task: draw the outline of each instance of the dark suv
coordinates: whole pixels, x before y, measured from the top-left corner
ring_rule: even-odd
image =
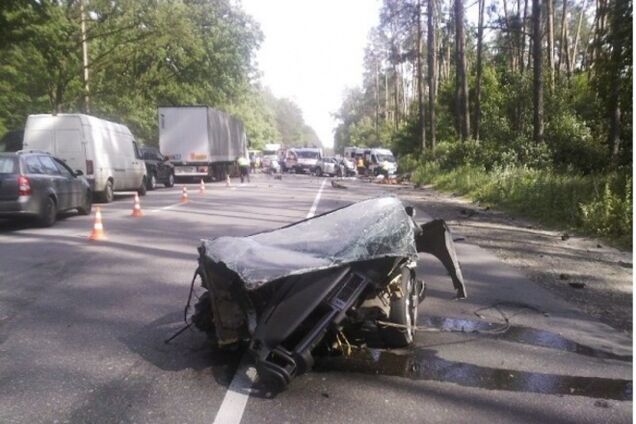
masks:
[[[174,184],[174,167],[160,152],[156,147],[148,146],[141,146],[140,150],[147,169],[147,190],[154,190],[158,182],[164,184],[165,187],[172,187]]]
[[[56,158],[45,152],[33,151],[19,151],[14,153],[0,153],[0,217],[13,217],[28,216],[35,217],[41,226],[50,226],[54,224],[59,212],[76,208],[81,216],[90,214],[92,206],[92,195],[89,183],[82,175],[81,171],[74,172],[61,160]]]

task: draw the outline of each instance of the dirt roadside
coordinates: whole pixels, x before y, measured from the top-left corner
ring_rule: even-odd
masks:
[[[595,239],[579,237],[560,231],[545,229],[536,223],[481,206],[462,198],[438,192],[429,186],[418,188],[410,186],[388,186],[406,201],[415,203],[432,216],[445,219],[455,234],[464,237],[467,242],[476,244],[493,252],[504,262],[518,269],[534,281],[572,303],[592,316],[615,328],[631,334],[632,330],[633,308],[632,298],[633,288],[633,253],[606,246],[604,242]]]

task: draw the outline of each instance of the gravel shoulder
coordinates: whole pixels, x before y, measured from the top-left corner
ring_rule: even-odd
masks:
[[[575,236],[556,230],[543,228],[534,222],[481,206],[459,197],[438,192],[429,186],[418,188],[410,186],[386,186],[396,191],[404,200],[413,202],[433,217],[445,219],[456,235],[465,237],[467,242],[476,244],[493,252],[503,261],[521,271],[533,281],[572,303],[593,317],[619,330],[631,334],[633,315],[633,252],[617,250],[596,239]]]

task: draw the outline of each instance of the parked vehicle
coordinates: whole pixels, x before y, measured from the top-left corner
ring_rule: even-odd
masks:
[[[187,313],[195,282],[198,278],[205,291],[201,295],[191,318],[196,327],[208,333],[220,348],[232,348],[242,343],[248,343],[248,351],[253,358],[261,380],[272,385],[274,389],[285,387],[293,378],[311,369],[316,355],[340,355],[354,343],[359,347],[366,342],[365,334],[383,340],[386,347],[402,347],[412,344],[417,326],[417,308],[425,293],[425,285],[416,275],[416,260],[419,252],[431,253],[439,259],[449,273],[458,298],[467,297],[460,267],[449,230],[441,219],[418,226],[413,219],[413,208],[405,207],[395,196],[367,200],[275,230],[244,237],[222,237],[203,241],[199,249],[199,262],[188,298]],[[365,333],[362,328],[373,330],[375,334]]]
[[[39,225],[47,227],[54,225],[58,213],[75,208],[81,216],[90,214],[92,206],[92,193],[90,185],[81,170],[73,171],[61,160],[45,152],[35,151],[19,151],[14,153],[0,153],[0,217],[35,217]]]
[[[300,173],[314,173],[317,168],[318,162],[322,157],[322,149],[316,148],[294,148],[288,150],[285,159],[285,170]]]
[[[147,172],[147,190],[155,190],[157,183],[161,183],[166,187],[174,187],[174,167],[170,162],[166,156],[162,155],[157,147],[141,145],[141,151],[142,157],[145,163]]]
[[[146,168],[137,144],[130,130],[124,125],[81,114],[45,115],[30,115],[27,120],[24,137],[24,150],[34,149],[48,152],[61,159],[73,170],[81,170],[88,180],[94,193],[102,201],[108,203],[114,199],[114,191],[135,190],[142,196],[146,194],[147,177]]]
[[[325,157],[320,159],[317,163],[315,171],[316,175],[321,176],[323,175],[340,176],[342,175],[342,171],[338,162],[335,158],[331,157]]]
[[[235,166],[235,162],[238,157],[248,157],[246,135],[242,121],[223,112],[207,106],[182,106],[180,107],[162,107],[158,108],[159,120],[159,146],[161,151],[166,154],[174,166],[175,177],[192,177],[220,181],[225,179],[226,175]]]
[[[345,158],[352,160],[356,162],[359,157],[363,159],[367,175],[378,175],[385,172],[388,175],[392,175],[397,173],[397,163],[390,149],[377,148],[345,147],[344,154]]]

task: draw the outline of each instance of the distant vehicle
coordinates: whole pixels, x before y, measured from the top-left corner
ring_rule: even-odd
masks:
[[[262,167],[266,169],[275,168],[277,169],[272,169],[273,172],[280,172],[280,162],[279,164],[281,149],[282,148],[281,144],[272,143],[270,144],[266,144],[263,150]]]
[[[166,187],[174,187],[174,167],[166,157],[155,147],[142,145],[140,148],[142,156],[146,166],[147,174],[147,190],[154,190],[159,182]]]
[[[299,173],[312,173],[316,171],[318,162],[322,157],[322,149],[316,148],[294,148],[288,150],[285,160],[285,170],[292,171]]]
[[[218,181],[224,180],[228,171],[234,167],[236,159],[241,156],[247,157],[247,140],[243,122],[223,112],[207,106],[180,106],[178,107],[162,107],[158,108],[159,122],[159,146],[161,151],[166,154],[175,168],[175,177],[192,177]]]
[[[20,151],[13,153],[0,153],[0,217],[35,217],[39,225],[47,227],[55,224],[58,213],[66,210],[77,209],[80,215],[87,215],[91,213],[92,205],[92,192],[89,183],[83,175],[81,170],[73,171],[61,160],[52,156],[45,152],[35,151]]]
[[[81,114],[45,115],[30,115],[27,120],[24,137],[24,150],[34,149],[46,151],[61,159],[72,169],[81,170],[88,180],[94,193],[102,201],[108,203],[114,199],[114,191],[135,190],[142,196],[146,194],[147,177],[146,168],[137,144],[130,130],[124,125]]]
[[[317,163],[315,173],[319,176],[325,175],[325,174],[333,176],[342,176],[342,171],[340,165],[336,159],[332,157],[325,157],[320,159]]]
[[[344,157],[355,162],[359,157],[363,158],[368,175],[378,175],[384,171],[390,175],[397,173],[397,163],[390,149],[377,148],[345,147],[344,152]]]

